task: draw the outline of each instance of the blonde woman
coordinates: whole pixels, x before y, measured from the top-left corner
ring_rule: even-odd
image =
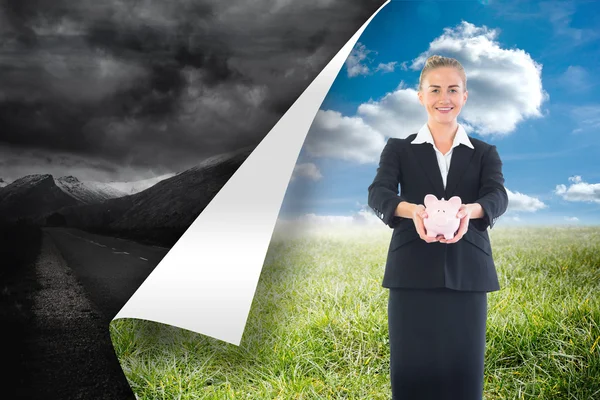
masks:
[[[418,97],[428,114],[428,120],[419,131],[404,139],[390,138],[382,152],[376,176],[369,188],[368,203],[383,222],[394,229],[388,252],[383,282],[383,286],[389,289],[388,322],[390,345],[390,373],[393,400],[481,400],[483,395],[484,359],[486,337],[487,293],[500,289],[487,231],[506,210],[508,201],[500,159],[496,147],[467,135],[457,118],[468,97],[466,75],[463,67],[456,59],[432,55],[426,62],[420,76]],[[426,194],[435,194],[439,200],[459,196],[463,202],[457,214],[460,225],[453,239],[427,237],[423,220],[428,217],[423,204]]]

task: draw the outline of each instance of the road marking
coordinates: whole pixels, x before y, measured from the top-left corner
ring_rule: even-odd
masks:
[[[147,261],[149,260],[143,257],[139,257],[141,260]]]
[[[106,248],[107,246],[102,244],[88,239],[74,234],[72,232],[66,231],[65,233],[69,235],[78,239],[83,240],[89,243],[96,245],[100,247]],[[113,250],[117,250],[115,249],[113,248]]]

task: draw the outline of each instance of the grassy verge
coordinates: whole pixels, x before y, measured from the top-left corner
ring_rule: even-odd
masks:
[[[142,399],[389,399],[387,320],[387,291],[380,286],[391,230],[358,233],[332,233],[273,240],[268,253],[241,345],[237,347],[191,332],[146,321],[120,320],[111,325],[112,340],[124,371],[134,391]],[[600,399],[600,227],[584,228],[561,228],[495,229],[490,232],[502,290],[488,295],[488,314],[485,399]]]

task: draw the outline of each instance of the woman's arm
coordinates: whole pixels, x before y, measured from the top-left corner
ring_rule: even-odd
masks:
[[[423,220],[427,216],[424,205],[417,205],[406,201],[403,197],[398,195],[398,187],[400,183],[402,175],[398,145],[397,139],[389,139],[386,145],[383,149],[377,174],[373,182],[369,187],[368,205],[372,208],[382,221],[392,228],[396,227],[401,218],[411,219],[415,225],[416,231],[423,240],[429,243],[438,241],[438,238],[430,238],[426,236]]]
[[[420,206],[416,204],[407,202],[408,201],[403,201],[398,204],[398,205],[395,211],[395,216],[399,217],[408,218],[413,218],[413,216],[418,209],[422,207],[423,207],[424,210],[424,206]]]
[[[483,160],[479,193],[479,198],[474,204],[480,204],[482,214],[481,218],[473,221],[474,226],[479,230],[484,231],[488,226],[492,229],[497,219],[506,211],[508,204],[508,198],[504,183],[505,182],[502,171],[502,162],[497,151],[496,146],[491,145],[489,149],[484,156]]]
[[[467,211],[470,212],[470,219],[479,219],[484,217],[485,215],[482,207],[481,204],[477,203],[469,203],[471,204],[466,204]]]
[[[374,211],[377,216],[387,225],[393,228],[397,225],[400,216],[396,214],[398,206],[401,202],[407,203],[405,199],[400,196],[398,188],[401,177],[400,155],[398,153],[398,139],[389,138],[382,152],[379,165],[376,176],[373,182],[368,188],[368,204]]]

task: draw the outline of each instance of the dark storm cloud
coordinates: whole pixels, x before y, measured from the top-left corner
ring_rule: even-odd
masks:
[[[348,2],[343,0],[287,1],[162,1],[154,0],[108,1],[22,0],[3,2],[0,11],[0,148],[21,148],[27,162],[34,163],[39,152],[39,164],[46,167],[70,154],[79,166],[87,156],[98,169],[112,173],[117,165],[125,170],[151,168],[176,171],[196,164],[207,156],[258,143],[317,74],[383,1]],[[71,165],[63,160],[61,166]]]

